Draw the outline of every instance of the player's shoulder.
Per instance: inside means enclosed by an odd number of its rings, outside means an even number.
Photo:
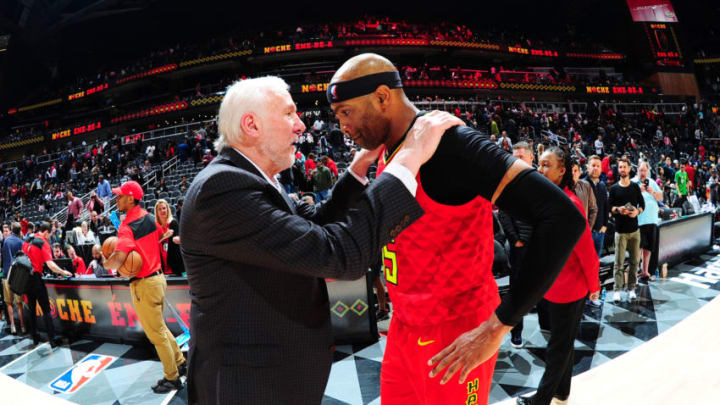
[[[487,145],[494,144],[487,136],[487,135],[476,129],[469,126],[454,126],[445,131],[438,148],[437,152],[441,154],[460,155],[466,154],[469,145],[478,143]]]

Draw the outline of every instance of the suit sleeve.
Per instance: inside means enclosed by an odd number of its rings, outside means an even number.
[[[330,199],[323,203],[313,205],[300,201],[295,203],[298,214],[302,217],[310,220],[320,225],[324,225],[335,221],[339,221],[343,219],[350,208],[354,207],[356,203],[366,188],[347,171],[346,171],[335,184],[332,191]]]
[[[291,214],[281,209],[270,199],[265,186],[242,184],[242,176],[228,171],[211,176],[202,187],[213,191],[200,192],[193,204],[192,220],[182,226],[183,256],[202,255],[238,263],[238,271],[242,271],[244,264],[279,271],[309,276],[342,279],[354,279],[362,276],[377,259],[381,248],[423,214],[421,208],[401,181],[389,174],[382,174],[359,198],[354,209],[349,210],[342,220],[321,225],[300,216]],[[193,232],[185,232],[189,223]],[[184,212],[183,221],[190,217]]]

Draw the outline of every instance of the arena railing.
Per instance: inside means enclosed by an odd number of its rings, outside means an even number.
[[[155,169],[145,176],[142,186],[144,191],[149,186],[159,180],[158,174],[163,177],[177,167],[177,156],[175,156],[169,160],[162,163],[160,167]],[[67,206],[51,217],[54,222],[56,220],[62,223],[67,222]],[[92,190],[80,197],[84,207],[86,207],[91,195],[94,190]],[[107,211],[115,208],[117,204],[115,195],[112,195],[110,200],[107,202],[108,206]],[[75,220],[80,221],[89,219],[89,214],[88,210],[84,208],[80,217]]]

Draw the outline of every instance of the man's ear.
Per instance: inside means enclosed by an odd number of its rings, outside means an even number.
[[[240,122],[241,129],[243,133],[251,137],[256,138],[260,136],[260,130],[261,126],[259,121],[258,116],[250,112],[243,115]]]
[[[373,102],[377,104],[378,108],[382,111],[386,110],[392,101],[391,98],[391,91],[387,85],[380,85],[375,91],[373,95]]]

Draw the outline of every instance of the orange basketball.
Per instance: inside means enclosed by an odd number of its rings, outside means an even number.
[[[102,248],[102,253],[105,258],[109,258],[114,251],[116,246],[117,241],[117,237],[113,236],[111,236],[106,239],[103,243]]]
[[[135,251],[131,251],[127,256],[122,266],[118,270],[118,274],[122,276],[131,278],[136,276],[139,272],[142,267],[142,259],[140,255]]]

